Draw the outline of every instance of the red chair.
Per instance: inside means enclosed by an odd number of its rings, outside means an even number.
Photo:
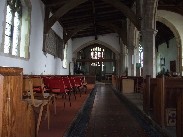
[[[87,82],[85,78],[85,76],[84,76],[80,79],[82,79],[82,85],[85,91],[85,95],[87,91]]]
[[[71,96],[71,93],[73,93],[76,100],[76,96],[75,93],[74,88],[71,83],[70,78],[67,76],[63,77],[62,78],[64,82],[64,86],[65,84],[66,89],[70,91],[69,93]]]
[[[78,93],[77,92],[77,86],[75,80],[73,76],[71,76],[69,77],[70,81],[70,82],[72,86],[74,94]]]
[[[82,88],[82,81],[81,77],[77,76],[74,77],[76,87],[77,89],[80,93],[80,98],[81,96],[81,89],[79,88]]]
[[[58,95],[63,95],[61,96],[66,98],[67,93],[68,95],[69,90],[67,89],[66,88],[62,79],[60,78],[61,79],[55,78],[50,78],[49,81],[48,86],[49,84],[49,88],[51,92],[52,93]],[[69,95],[69,99],[70,105],[71,107],[70,97]],[[65,100],[64,102],[64,108],[65,106]]]
[[[43,77],[43,82],[46,87],[50,86],[49,85],[49,79],[52,77]]]

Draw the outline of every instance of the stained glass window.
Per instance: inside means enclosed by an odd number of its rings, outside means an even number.
[[[95,48],[91,48],[91,59],[104,59],[104,52],[105,50],[100,47],[93,47]],[[104,66],[103,62],[100,64],[100,62],[94,62],[96,63],[91,63],[91,66],[100,66],[101,65]],[[102,68],[103,68],[103,67],[102,66]]]
[[[143,49],[142,45],[139,44],[139,62],[141,65],[142,68],[143,66]]]
[[[67,43],[65,44],[64,53],[63,66],[63,68],[67,68],[67,50],[68,44]]]
[[[13,55],[18,56],[19,54],[20,36],[21,16],[22,10],[21,1],[19,0],[7,0],[7,4],[6,21],[5,33],[4,44],[4,53],[12,54]]]

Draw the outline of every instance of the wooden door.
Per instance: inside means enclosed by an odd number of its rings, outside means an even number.
[[[101,79],[101,66],[91,66],[90,64],[90,73],[89,71],[90,75],[95,76],[96,76],[96,80],[100,81]]]
[[[170,72],[176,72],[176,61],[174,60],[175,61],[170,61]]]

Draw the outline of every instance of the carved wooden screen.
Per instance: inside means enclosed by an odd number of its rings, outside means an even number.
[[[63,59],[63,41],[51,28],[50,30],[46,36],[45,36],[44,40],[43,51],[46,53],[53,55],[55,57],[57,57],[61,59],[62,61]]]
[[[174,60],[175,61],[170,61],[170,71],[172,72],[176,72],[176,61]]]

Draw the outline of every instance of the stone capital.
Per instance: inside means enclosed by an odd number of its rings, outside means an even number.
[[[158,30],[151,28],[146,28],[148,29],[144,29],[141,31],[143,35],[144,34],[151,33],[155,35],[157,34]]]

